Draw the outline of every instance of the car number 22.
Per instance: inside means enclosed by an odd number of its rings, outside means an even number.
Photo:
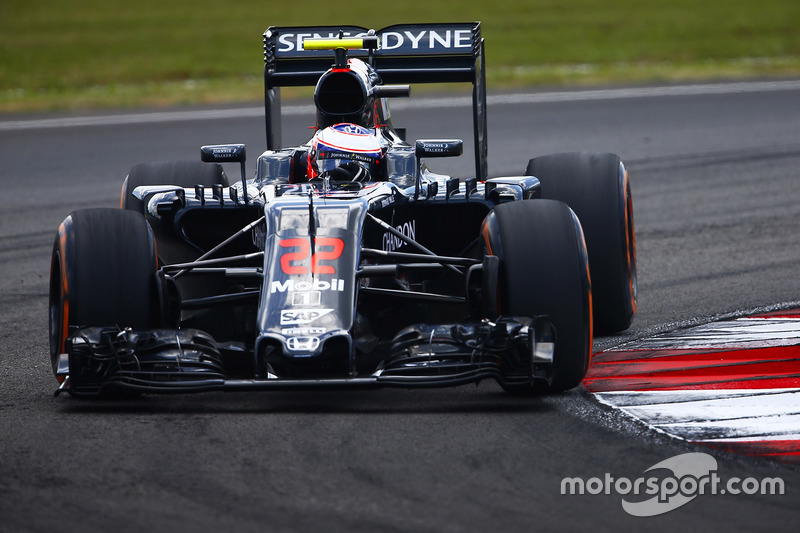
[[[280,262],[283,273],[288,274],[309,274],[309,258],[310,260],[310,272],[317,274],[337,274],[334,265],[322,263],[328,261],[335,261],[341,257],[344,247],[344,243],[342,239],[334,237],[314,237],[313,241],[315,252],[311,252],[312,239],[307,237],[293,238],[281,239],[278,243],[281,248],[286,249],[281,256]]]

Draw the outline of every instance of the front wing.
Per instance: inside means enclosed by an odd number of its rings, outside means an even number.
[[[231,366],[240,367],[243,359],[255,357],[237,345],[219,345],[206,333],[194,329],[137,331],[126,329],[92,327],[76,330],[67,342],[67,358],[59,371],[65,378],[56,394],[67,391],[76,396],[95,396],[114,389],[125,389],[143,392],[165,393],[297,389],[407,387],[437,387],[452,386],[494,379],[502,385],[549,384],[552,379],[554,331],[547,317],[512,318],[491,322],[487,320],[472,324],[428,325],[422,324],[408,327],[396,335],[386,356],[370,374],[319,378],[279,378],[267,372],[260,375],[257,371],[246,377],[232,376]],[[69,367],[80,369],[78,373],[69,373]],[[254,360],[251,368],[258,369],[260,365]]]

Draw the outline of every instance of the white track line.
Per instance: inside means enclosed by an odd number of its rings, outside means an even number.
[[[652,97],[672,97],[683,96],[732,94],[800,90],[800,80],[770,81],[704,84],[655,87],[585,90],[533,93],[521,93],[487,96],[488,106],[607,100]],[[263,107],[156,112],[69,117],[46,119],[14,120],[0,121],[0,131],[9,131],[87,126],[107,126],[187,121],[247,118],[263,116]],[[392,101],[392,108],[397,110],[471,106],[471,97],[465,96],[449,97],[428,97]],[[287,105],[282,108],[283,116],[314,114],[314,105]]]

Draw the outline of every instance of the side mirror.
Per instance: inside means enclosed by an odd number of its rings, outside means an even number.
[[[463,155],[463,141],[459,139],[453,139],[451,140],[417,140],[415,144],[415,153],[417,161],[416,172],[415,200],[419,197],[421,186],[422,168],[423,170],[422,158],[431,157],[451,157]]]
[[[241,179],[243,196],[245,205],[249,203],[246,180],[245,167],[246,155],[245,144],[231,144],[227,145],[213,145],[201,146],[201,161],[208,163],[240,163]]]
[[[245,162],[246,156],[245,144],[230,144],[228,145],[210,145],[201,147],[201,162],[218,163]]]
[[[415,146],[415,153],[418,159],[424,157],[448,157],[459,156],[463,154],[463,141],[459,139],[451,140],[417,140]]]

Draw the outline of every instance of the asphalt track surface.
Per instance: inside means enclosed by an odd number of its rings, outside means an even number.
[[[594,401],[582,388],[557,396],[531,399],[508,398],[494,384],[422,391],[217,393],[182,396],[145,396],[134,401],[86,402],[52,394],[56,386],[47,355],[47,290],[50,253],[56,226],[73,209],[118,204],[119,187],[129,167],[141,161],[197,158],[201,143],[247,142],[252,166],[264,144],[262,117],[256,109],[182,110],[172,114],[108,116],[84,117],[0,117],[0,512],[0,531],[325,531],[674,530],[795,530],[799,517],[800,468],[703,449],[655,433]],[[621,155],[631,173],[639,260],[639,315],[625,335],[595,339],[596,351],[639,337],[755,309],[766,310],[800,300],[800,156],[799,83],[781,85],[710,86],[704,90],[639,90],[490,96],[490,174],[519,175],[530,156],[559,151],[612,151]],[[642,519],[623,511],[620,494],[561,495],[563,477],[638,479],[654,464],[692,450],[713,453],[722,478],[782,478],[786,495],[703,495],[670,513]],[[469,111],[464,101],[413,99],[395,107],[395,126],[408,127],[408,138],[470,137]],[[307,106],[294,106],[284,122],[285,141],[298,142],[310,135]],[[469,154],[436,168],[468,176],[472,161]]]

